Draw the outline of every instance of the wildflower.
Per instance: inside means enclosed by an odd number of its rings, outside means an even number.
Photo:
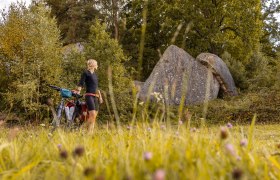
[[[150,152],[145,152],[143,156],[144,160],[148,161],[152,159],[152,153]]]
[[[127,126],[127,130],[131,130],[133,128],[131,126]]]
[[[165,178],[165,171],[163,169],[159,169],[157,170],[156,170],[155,174],[154,172],[153,180],[164,180]]]
[[[183,123],[183,121],[181,120],[179,120],[179,125],[182,125]]]
[[[220,131],[220,135],[221,139],[226,139],[228,137],[228,133],[226,128],[225,127],[221,127]]]
[[[85,176],[89,176],[95,173],[95,169],[92,167],[87,167],[86,169],[85,167],[84,174]]]
[[[141,107],[144,103],[145,102],[140,102],[139,104]]]
[[[45,127],[45,124],[41,123],[43,124],[40,124],[40,126]]]
[[[241,179],[242,175],[243,175],[243,171],[241,169],[237,168],[235,168],[232,172],[232,178],[237,180]]]
[[[152,130],[149,126],[147,129],[148,132],[151,132]]]
[[[74,149],[73,154],[73,156],[77,156],[81,157],[84,153],[85,149],[84,151],[84,147],[80,146],[78,146]]]
[[[247,146],[248,143],[247,139],[242,139],[240,142],[240,146],[244,147]]]
[[[68,152],[65,150],[61,150],[59,154],[62,159],[67,159],[68,155]]]
[[[196,127],[190,129],[191,132],[196,132],[198,130],[195,128]]]
[[[175,133],[176,136],[179,136],[179,132],[177,130]]]
[[[150,94],[152,95],[156,98],[157,102],[161,101],[161,100],[163,96],[158,92],[154,92]]]
[[[233,156],[236,157],[236,153],[233,145],[231,144],[226,144],[225,147],[228,153]]]
[[[227,123],[227,125],[226,125],[229,129],[233,128],[233,125],[231,123]]]
[[[57,147],[60,151],[62,148],[62,144],[58,144]]]
[[[161,128],[162,130],[166,130],[166,126],[165,125],[161,125]]]

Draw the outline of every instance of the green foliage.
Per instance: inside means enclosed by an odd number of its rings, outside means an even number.
[[[5,90],[3,92],[6,102],[15,111],[25,112],[23,116],[37,119],[41,118],[43,109],[42,104],[50,92],[47,87],[47,84],[59,84],[59,79],[61,72],[61,45],[59,41],[59,31],[56,26],[56,21],[52,18],[50,18],[50,12],[41,4],[34,6],[28,9],[18,4],[10,7],[8,14],[4,17],[5,21],[0,25],[0,45],[1,63],[6,71],[1,71],[5,77],[1,80],[6,82],[3,85]]]
[[[93,20],[99,15],[99,13],[96,6],[96,0],[78,1],[80,0],[46,0],[47,5],[49,5],[52,9],[51,13],[56,19],[57,17],[58,24],[61,31],[62,39],[64,44],[69,44],[79,42],[83,42],[87,39],[90,32],[89,29]]]
[[[275,18],[276,13],[280,13],[280,7],[279,0],[262,0],[262,10],[263,12],[262,17],[263,23],[264,23],[262,36],[260,41],[262,45],[261,51],[267,56],[275,58],[277,53],[277,45],[279,48],[280,36],[280,23],[278,22],[276,16]]]
[[[127,71],[124,66],[124,64],[128,59],[124,54],[116,39],[111,39],[109,34],[106,32],[106,28],[105,24],[101,24],[97,19],[90,29],[91,33],[89,37],[89,41],[86,47],[86,56],[88,59],[92,58],[97,60],[99,68],[97,72],[99,79],[99,86],[101,90],[103,90],[107,97],[112,96],[112,94],[108,94],[109,92],[109,83],[108,79],[112,78],[112,84],[114,91],[113,91],[115,98],[115,102],[117,102],[117,107],[120,112],[121,116],[125,115],[130,113],[132,105],[131,96],[131,82],[130,77]],[[112,76],[113,77],[108,76],[108,68],[111,67],[112,71]]]
[[[272,58],[267,56],[266,58],[262,53],[258,52],[253,55],[248,64],[246,69],[249,74],[247,74],[247,76],[249,80],[250,86],[249,90],[255,90],[260,89],[265,87],[270,88],[274,85],[277,80],[277,75],[276,77],[277,70],[275,66],[277,62]]]
[[[76,44],[72,45],[64,46],[64,51],[63,49],[64,55],[63,61],[62,63],[63,71],[62,75],[61,80],[66,88],[74,88],[76,87],[78,83],[78,79],[77,78],[81,76],[81,72],[85,69],[86,61],[85,57],[83,52],[81,52],[77,49]]]
[[[279,119],[280,113],[279,109],[280,105],[280,96],[279,89],[274,90],[270,90],[267,88],[263,88],[260,90],[259,88],[258,92],[254,92],[240,93],[239,96],[233,97],[229,97],[225,99],[217,99],[209,102],[208,110],[207,112],[206,121],[212,124],[223,124],[229,122],[236,124],[249,124],[251,121],[255,113],[257,115],[257,119],[256,124],[275,123],[279,123]],[[194,119],[199,119],[202,115],[204,105],[197,105],[195,106],[189,106],[188,109],[193,115]]]
[[[246,70],[244,65],[239,61],[238,61],[231,56],[228,52],[224,52],[221,56],[221,57],[223,60],[227,65],[230,71],[236,85],[238,87],[242,90],[247,89],[249,85],[248,84],[247,78],[246,75]]]

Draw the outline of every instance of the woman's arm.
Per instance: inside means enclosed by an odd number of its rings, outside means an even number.
[[[83,72],[80,79],[79,83],[77,84],[77,88],[76,89],[78,94],[80,94],[81,90],[85,83],[86,75],[86,74],[87,73]]]

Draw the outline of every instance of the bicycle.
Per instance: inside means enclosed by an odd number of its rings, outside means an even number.
[[[74,125],[75,123],[79,126],[84,122],[85,122],[88,116],[88,113],[86,104],[80,100],[83,96],[72,91],[71,90],[52,85],[47,85],[50,87],[55,90],[60,92],[61,99],[60,102],[57,107],[56,112],[53,108],[52,111],[53,115],[52,126],[56,128],[60,126],[63,114],[64,111],[65,113],[65,117],[67,126],[70,127]]]

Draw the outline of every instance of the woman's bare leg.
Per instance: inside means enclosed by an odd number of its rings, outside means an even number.
[[[87,124],[87,128],[90,133],[92,133],[94,128],[96,119],[98,112],[99,111],[91,110],[93,111],[89,111],[89,116]]]

